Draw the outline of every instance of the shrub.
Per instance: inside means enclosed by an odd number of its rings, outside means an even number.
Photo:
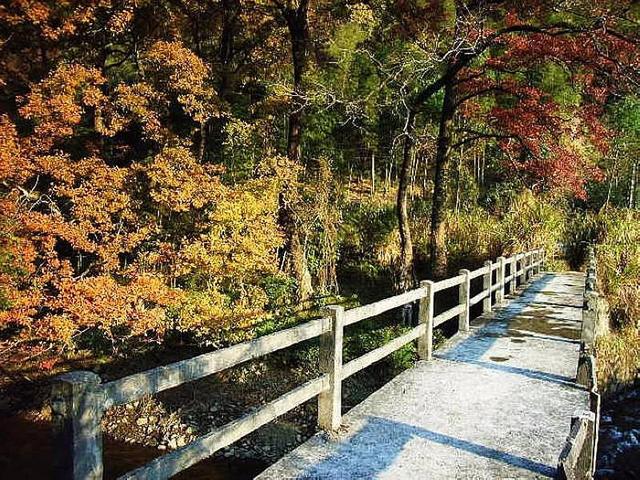
[[[597,258],[599,271],[598,276],[601,283],[601,287],[610,304],[614,320],[621,324],[637,324],[640,320],[640,212],[623,209],[609,209],[599,214],[596,218],[598,226],[598,235]]]
[[[494,258],[500,255],[500,232],[501,226],[498,219],[481,208],[475,208],[465,212],[451,213],[446,217],[447,245],[449,267],[452,271],[472,265],[479,265],[488,258]]]
[[[620,330],[599,338],[596,343],[596,350],[598,358],[598,381],[604,391],[614,391],[628,384],[633,383],[640,369],[640,330],[628,324]]]
[[[551,260],[561,252],[562,241],[566,216],[565,211],[560,200],[549,196],[535,196],[531,191],[525,191],[514,200],[509,210],[501,220],[499,233],[501,246],[501,250],[507,254],[540,248],[544,248]]]

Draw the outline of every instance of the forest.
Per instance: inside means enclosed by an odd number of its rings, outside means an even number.
[[[587,244],[595,244],[602,282],[612,313],[612,333],[600,342],[603,388],[617,389],[635,380],[640,364],[640,3],[636,0],[10,0],[0,5],[0,372],[12,382],[43,378],[81,360],[90,366],[169,346],[211,351],[312,318],[323,305],[340,302],[362,303],[414,288],[419,280],[444,278],[462,268],[478,268],[484,260],[536,248],[545,248],[550,270],[582,269]]]

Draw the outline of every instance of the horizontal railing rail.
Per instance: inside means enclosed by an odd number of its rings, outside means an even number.
[[[488,261],[475,271],[461,270],[457,276],[435,282],[423,280],[418,288],[369,304],[347,310],[340,306],[327,306],[323,317],[246,342],[101,384],[100,377],[90,372],[72,372],[59,377],[53,388],[52,407],[57,438],[55,445],[60,450],[56,466],[57,477],[65,479],[101,479],[103,470],[102,463],[101,418],[106,410],[216,373],[240,364],[315,338],[320,342],[320,376],[287,393],[234,421],[212,430],[188,444],[158,458],[120,477],[124,479],[145,478],[168,478],[204,459],[310,399],[318,396],[318,425],[325,430],[336,430],[341,424],[341,385],[343,380],[379,361],[417,339],[418,358],[431,361],[433,350],[433,329],[457,317],[459,331],[468,332],[471,307],[482,302],[482,313],[490,312],[494,306],[504,303],[506,292],[513,293],[518,285],[523,285],[532,275],[540,272],[545,259],[543,250],[535,250],[507,258],[501,257],[495,262]],[[342,359],[344,327],[418,302],[418,325],[384,345],[346,363]],[[455,306],[434,315],[435,294],[458,286],[458,300]],[[471,297],[472,280],[482,278],[482,290]]]
[[[350,325],[359,321],[379,315],[393,309],[412,303],[425,295],[424,289],[420,288],[410,291],[369,304],[351,309],[345,312],[345,325]]]
[[[330,330],[330,323],[329,318],[320,318],[294,327],[267,335],[223,349],[208,353],[136,374],[103,384],[98,388],[104,398],[104,408],[110,408],[114,406],[129,403],[139,399],[144,396],[160,392],[213,374],[251,360],[319,336]]]
[[[447,279],[442,280],[434,283],[434,292],[438,292],[458,285],[464,281],[465,277],[464,275],[460,275]]]

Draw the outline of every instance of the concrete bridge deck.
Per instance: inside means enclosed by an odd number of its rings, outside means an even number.
[[[470,333],[457,335],[436,352],[432,361],[417,363],[415,367],[404,372],[346,414],[340,432],[331,438],[319,433],[258,476],[259,480],[276,479],[513,479],[554,477],[557,461],[570,427],[570,418],[577,409],[588,409],[588,393],[574,382],[578,359],[583,285],[584,276],[579,273],[547,274],[537,277],[521,296],[511,297],[505,307],[472,321]]]

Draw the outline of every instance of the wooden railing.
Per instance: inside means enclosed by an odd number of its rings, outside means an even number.
[[[423,280],[418,288],[374,303],[347,310],[340,306],[327,306],[323,317],[303,324],[230,347],[104,383],[93,372],[70,372],[59,377],[53,386],[52,407],[54,414],[57,477],[64,479],[102,479],[102,448],[101,419],[106,409],[138,400],[144,396],[157,393],[216,373],[242,363],[317,337],[320,341],[320,376],[243,416],[198,438],[191,443],[162,456],[120,477],[124,479],[145,478],[167,478],[206,458],[308,400],[318,395],[318,423],[321,428],[329,431],[338,429],[342,419],[341,393],[342,381],[413,341],[417,340],[418,357],[423,360],[431,360],[433,350],[433,328],[457,317],[459,330],[465,332],[469,330],[470,312],[472,306],[482,301],[483,312],[490,312],[494,304],[501,304],[508,292],[515,292],[516,287],[525,283],[534,273],[539,273],[545,260],[543,251],[537,250],[507,258],[501,257],[495,262],[487,261],[482,268],[473,271],[461,270],[458,276],[436,282]],[[361,321],[418,301],[418,324],[406,333],[382,346],[346,363],[342,359],[344,328]],[[458,300],[456,306],[434,316],[435,294],[458,286]],[[482,276],[482,290],[471,298],[471,281]]]

